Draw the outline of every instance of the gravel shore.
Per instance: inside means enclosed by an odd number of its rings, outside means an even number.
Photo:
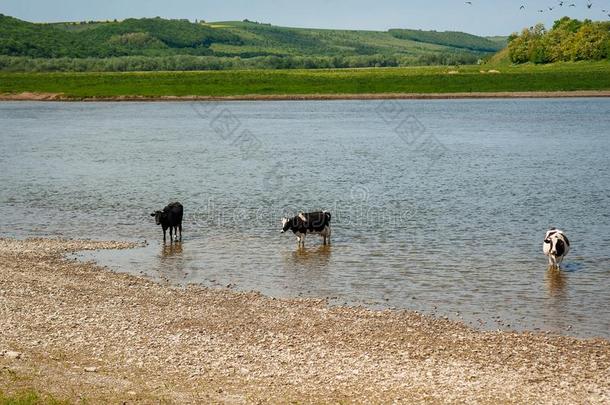
[[[610,403],[610,342],[599,339],[587,340],[533,333],[481,332],[451,321],[426,317],[407,311],[373,311],[362,308],[330,307],[322,300],[279,300],[256,294],[196,287],[178,288],[127,275],[113,273],[94,264],[65,259],[67,251],[132,247],[127,243],[31,239],[23,241],[0,238],[0,390],[9,393],[30,389],[74,402],[103,403],[159,403],[290,403],[382,403],[423,401],[437,403]]]
[[[395,99],[412,100],[445,99],[492,99],[527,98],[555,98],[610,97],[610,90],[577,90],[575,91],[538,91],[516,92],[466,92],[444,93],[372,93],[350,94],[288,94],[266,95],[252,94],[229,96],[148,96],[129,95],[105,97],[101,96],[81,97],[68,97],[60,93],[35,93],[31,92],[15,93],[0,93],[0,101],[90,101],[94,102],[107,101],[113,102],[118,101],[236,101],[280,101],[303,100],[382,100]]]

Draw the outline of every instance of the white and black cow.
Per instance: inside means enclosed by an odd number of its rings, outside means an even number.
[[[563,259],[568,253],[570,246],[570,242],[563,231],[552,227],[550,230],[546,232],[543,244],[543,252],[548,258],[549,266],[556,267],[560,265]]]
[[[297,239],[298,245],[304,247],[305,243],[305,236],[308,234],[318,234],[322,236],[324,245],[330,244],[331,229],[330,225],[331,217],[331,213],[324,211],[319,212],[305,213],[300,213],[296,216],[292,218],[282,218],[282,234],[290,230],[296,235]]]

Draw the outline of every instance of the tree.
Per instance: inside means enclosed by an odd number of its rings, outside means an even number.
[[[570,60],[570,48],[575,34],[569,30],[555,28],[546,35],[543,40],[544,45],[549,62],[554,62]]]
[[[599,60],[608,56],[607,51],[607,45],[609,37],[608,32],[604,32],[600,27],[589,22],[583,25],[574,36],[573,42],[571,48],[571,56],[572,60]]]
[[[531,60],[532,50],[535,46],[534,42],[537,41],[532,32],[532,29],[527,29],[527,28],[522,31],[521,35],[513,35],[513,39],[509,44],[509,53],[511,61],[515,63],[525,63]]]
[[[556,20],[551,31],[555,30],[559,30],[574,33],[576,33],[584,23],[576,19],[572,19],[566,16],[558,20]]]
[[[509,38],[509,53],[511,61],[515,63],[523,63],[527,62],[540,63],[575,60],[598,60],[610,57],[610,22],[593,22],[589,20],[580,21],[565,17],[554,23],[553,28],[547,32],[542,24],[523,30],[521,34],[512,34]]]

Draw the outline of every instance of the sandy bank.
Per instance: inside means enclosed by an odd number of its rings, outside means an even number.
[[[109,272],[91,263],[81,263],[63,258],[67,251],[102,248],[128,248],[129,244],[35,239],[23,241],[0,238],[0,390],[11,392],[31,388],[75,401],[84,398],[92,402],[168,401],[173,403],[327,402],[388,403],[394,401],[509,403],[608,403],[610,399],[610,342],[603,340],[586,340],[530,333],[480,332],[460,324],[403,311],[373,311],[360,308],[332,308],[318,300],[278,300],[255,294],[192,287],[181,289],[126,275]]]
[[[244,95],[213,97],[215,96],[129,96],[95,97],[69,97],[59,93],[30,93],[0,94],[0,101],[241,101],[322,100],[353,100],[424,99],[496,99],[519,98],[567,98],[590,97],[610,97],[610,91],[568,91],[546,92],[535,91],[531,92],[479,92],[457,93],[389,93],[367,94],[297,94],[275,95]]]

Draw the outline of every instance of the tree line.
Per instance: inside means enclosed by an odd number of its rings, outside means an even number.
[[[590,20],[579,20],[566,17],[556,21],[551,29],[547,30],[543,24],[524,29],[521,34],[515,33],[510,36],[508,45],[510,60],[514,63],[523,63],[530,62],[539,64],[566,61],[597,60],[608,59],[610,55],[610,22],[594,22]]]
[[[7,56],[0,56],[0,71],[17,72],[85,72],[89,71],[108,72],[155,71],[233,70],[246,69],[314,69],[347,68],[390,67],[432,65],[451,65],[472,64],[478,61],[479,56],[460,53],[445,53],[443,54],[430,54],[418,56],[390,56],[378,54],[374,55],[340,56],[329,57],[323,56],[265,56],[248,58],[186,55],[178,55],[158,57],[136,56],[130,56],[103,58],[38,58]]]

